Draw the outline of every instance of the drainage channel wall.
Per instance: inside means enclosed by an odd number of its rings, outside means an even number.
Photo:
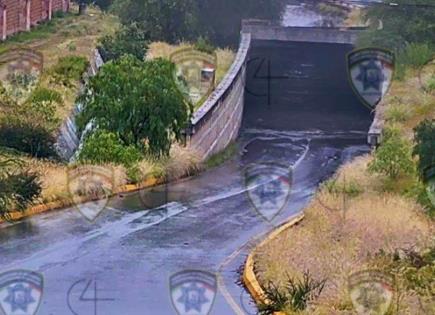
[[[241,34],[241,39],[239,48],[234,62],[224,78],[215,90],[205,102],[195,113],[192,119],[191,124],[186,137],[187,145],[199,153],[203,160],[225,149],[228,144],[237,138],[241,124],[244,104],[244,97],[246,77],[246,68],[248,52],[250,48],[251,38],[251,34]]]

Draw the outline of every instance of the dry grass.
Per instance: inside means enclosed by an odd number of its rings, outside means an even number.
[[[355,179],[365,192],[347,201],[345,216],[343,216],[342,196],[329,193],[323,188],[305,211],[306,216],[300,225],[286,231],[265,247],[257,249],[256,256],[256,269],[260,282],[266,284],[269,280],[282,286],[287,274],[299,277],[304,270],[309,270],[318,279],[328,279],[326,287],[316,304],[317,311],[323,308],[328,311],[324,314],[340,314],[339,309],[346,305],[347,276],[351,273],[362,269],[369,260],[368,255],[373,254],[382,249],[390,253],[397,248],[409,248],[413,246],[423,247],[429,244],[432,229],[431,224],[424,215],[421,208],[413,201],[397,195],[376,193],[373,184],[377,178],[367,175],[365,169],[370,157],[366,156],[357,159],[353,162],[341,168],[338,175],[338,181],[342,181],[345,175],[347,183]],[[312,314],[311,310],[305,314]]]
[[[44,67],[48,68],[54,65],[60,57],[68,55],[86,56],[90,57],[96,45],[98,38],[103,35],[113,33],[120,25],[118,21],[114,16],[106,14],[94,7],[90,6],[85,14],[80,16],[76,15],[78,11],[77,5],[73,5],[71,10],[72,14],[62,19],[56,27],[56,32],[45,39],[40,39],[22,43],[21,45],[40,51],[44,56]]]
[[[137,179],[141,182],[145,181],[151,177],[156,177],[165,180],[175,180],[184,177],[193,175],[200,171],[203,167],[202,163],[198,154],[188,148],[175,144],[172,148],[169,157],[158,160],[151,158],[145,158],[139,162],[136,172]],[[40,175],[40,180],[42,187],[42,193],[40,198],[36,202],[36,204],[44,204],[56,201],[66,201],[70,200],[70,191],[68,185],[68,173],[70,169],[75,167],[74,165],[68,166],[64,164],[43,160],[21,157],[21,159],[25,162],[28,169]],[[118,192],[120,187],[130,182],[127,170],[125,167],[118,165],[108,165],[101,166],[107,169],[108,174],[113,173],[113,183],[110,185]]]
[[[192,44],[184,42],[177,45],[171,45],[167,43],[161,42],[155,42],[150,44],[149,49],[147,56],[147,59],[160,58],[170,58],[170,55],[177,50],[192,47]],[[216,51],[217,58],[216,81],[217,85],[221,81],[231,66],[235,58],[235,53],[231,49],[227,48],[217,48]]]
[[[30,159],[24,159],[27,165],[30,170],[39,174],[42,187],[42,193],[40,199],[35,203],[39,204],[43,204],[56,201],[70,200],[70,193],[68,185],[68,173],[72,167],[66,165],[44,160]],[[117,165],[104,165],[108,172],[112,172],[114,180],[112,184],[115,189],[127,183],[127,175],[124,167]]]
[[[355,8],[350,11],[345,21],[344,20],[344,25],[348,27],[363,26],[367,25],[366,24],[362,15],[362,10],[359,8]]]

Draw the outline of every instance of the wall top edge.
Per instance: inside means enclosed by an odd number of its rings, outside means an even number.
[[[204,103],[194,114],[191,122],[193,126],[197,124],[207,113],[215,107],[222,97],[224,93],[228,90],[231,85],[236,78],[237,75],[244,63],[246,59],[251,42],[251,34],[247,33],[241,33],[241,38],[239,48],[235,59],[230,68],[221,82]]]

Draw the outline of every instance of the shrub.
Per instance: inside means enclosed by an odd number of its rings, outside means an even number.
[[[426,90],[429,92],[435,91],[435,74],[433,74],[429,79],[426,86]]]
[[[0,146],[3,146],[15,149],[22,152],[27,153],[34,157],[43,157],[41,158],[55,157],[56,153],[54,147],[56,140],[51,130],[48,129],[37,122],[18,116],[14,114],[3,116],[0,120]]]
[[[10,211],[17,210],[23,210],[36,198],[40,196],[41,190],[41,186],[39,180],[38,175],[22,169],[22,162],[10,159],[2,155],[0,161],[0,217],[9,220],[10,218]]]
[[[32,73],[14,72],[10,74],[9,73],[8,78],[9,86],[7,86],[7,92],[14,98],[18,101],[24,99],[28,96],[30,92],[37,83],[38,79],[38,73]]]
[[[123,27],[113,35],[109,35],[102,37],[99,41],[98,49],[104,61],[107,62],[111,60],[115,60],[126,54],[134,55],[138,60],[144,60],[148,49],[147,42],[147,37],[144,31],[138,28],[136,24],[131,24],[131,25]]]
[[[306,309],[309,302],[318,298],[323,290],[326,282],[326,279],[319,281],[314,280],[308,270],[303,275],[302,279],[297,280],[288,276],[287,284],[286,284],[285,289],[280,289],[272,283],[270,283],[265,290],[264,300],[268,301],[268,303],[258,305],[259,309],[261,315],[266,315],[273,314],[277,311],[282,311],[288,307],[293,311],[301,311]]]
[[[398,62],[415,68],[420,68],[429,62],[433,58],[434,54],[431,46],[427,43],[412,43],[407,45],[403,52],[399,55]]]
[[[426,214],[431,218],[435,218],[435,206],[430,199],[427,192],[427,188],[425,184],[423,182],[416,180],[409,188],[407,192],[406,191],[406,196],[407,196],[417,201],[424,209]]]
[[[435,158],[434,154],[435,150],[435,120],[424,119],[414,130],[414,139],[415,145],[412,154],[419,157],[418,166],[419,173],[421,178],[424,179],[424,173],[427,168],[435,164]]]
[[[65,57],[61,57],[57,63],[51,70],[52,77],[55,83],[60,83],[66,86],[70,86],[72,81],[79,81],[89,65],[88,61],[85,57],[77,56],[67,56]]]
[[[410,144],[399,136],[396,131],[387,130],[384,135],[384,141],[379,148],[375,151],[373,161],[369,163],[368,170],[373,173],[380,173],[385,175],[392,179],[396,179],[399,175],[412,173],[414,166],[411,155],[411,149]]]
[[[60,105],[63,104],[63,100],[62,95],[58,92],[54,90],[42,87],[38,87],[33,91],[28,100],[29,102],[36,103],[48,102],[53,103]]]
[[[334,178],[326,181],[323,185],[323,186],[328,192],[328,193],[337,195],[338,194],[345,194],[350,197],[355,197],[361,194],[363,191],[362,187],[356,182],[354,181],[339,183],[338,182],[336,178]]]
[[[409,119],[411,115],[411,111],[410,110],[409,105],[403,104],[393,104],[388,106],[385,113],[385,118],[390,121],[395,122],[403,122]]]
[[[435,247],[433,242],[431,245],[423,250],[417,250],[414,248],[396,249],[393,253],[387,253],[383,251],[378,252],[373,258],[372,263],[375,268],[380,268],[384,273],[395,275],[395,285],[397,293],[403,295],[407,293],[412,296],[416,296],[419,301],[419,306],[424,314],[433,314],[428,310],[434,308],[433,301],[433,280],[435,276]]]
[[[59,117],[57,115],[57,106],[63,104],[63,100],[61,95],[56,91],[45,88],[39,87],[31,94],[26,103],[22,105],[17,108],[19,114],[24,117],[27,117],[27,119],[37,121],[42,125],[48,130],[53,131],[59,127],[60,121]]]
[[[143,157],[142,153],[135,146],[124,146],[116,134],[102,130],[97,130],[86,139],[82,148],[79,154],[79,160],[100,164],[108,163],[112,162],[118,164],[123,164],[130,167],[132,165]]]
[[[196,42],[194,46],[196,50],[210,54],[213,54],[215,51],[215,47],[205,38],[201,36],[200,36]]]

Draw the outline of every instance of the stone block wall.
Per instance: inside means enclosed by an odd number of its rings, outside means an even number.
[[[250,34],[242,34],[239,49],[236,58],[226,76],[207,100],[195,113],[192,122],[189,134],[187,136],[187,145],[191,147],[199,153],[204,160],[217,152],[224,150],[229,143],[237,138],[241,124],[243,112],[246,75],[246,66],[248,53],[251,42],[251,38]]]

